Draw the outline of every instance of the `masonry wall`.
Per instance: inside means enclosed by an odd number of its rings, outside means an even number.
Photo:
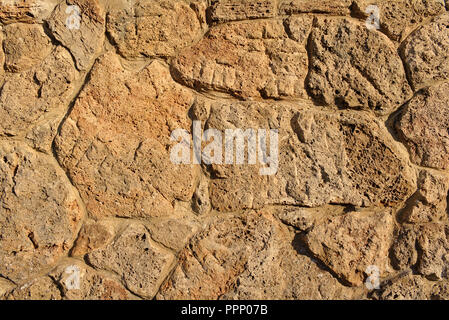
[[[449,295],[449,225],[448,221],[449,157],[449,3],[440,0],[259,0],[130,0],[0,1],[0,87],[0,299],[447,299]],[[243,164],[231,157],[232,164],[226,162],[226,129],[267,135],[265,149],[244,147]]]

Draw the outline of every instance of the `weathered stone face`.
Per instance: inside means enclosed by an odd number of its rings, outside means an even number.
[[[449,93],[449,81],[435,86],[426,88],[416,94],[406,106],[396,124],[396,127],[400,134],[401,139],[407,147],[411,155],[411,159],[415,164],[440,169],[449,169],[449,133],[447,129],[449,126],[449,117],[447,116]]]
[[[393,205],[404,201],[413,193],[415,186],[415,175],[408,162],[375,119],[365,113],[339,112],[325,112],[305,107],[300,111],[280,104],[273,107],[261,103],[231,104],[217,103],[212,106],[206,127],[222,130],[236,128],[246,129],[250,128],[279,129],[279,170],[272,176],[260,176],[258,165],[211,165],[211,172],[214,177],[210,187],[211,206],[220,211],[232,211],[248,208],[259,208],[268,204],[295,204],[316,207],[331,203],[351,204],[356,206]]]
[[[177,51],[192,44],[203,32],[203,21],[205,13],[200,11],[196,11],[188,2],[172,0],[137,0],[134,5],[125,6],[124,8],[114,10],[109,13],[107,27],[109,33],[116,44],[120,53],[125,57],[129,58],[163,56],[174,56]],[[198,0],[198,7],[201,11],[201,2]]]
[[[307,72],[307,53],[305,49],[305,38],[300,42],[289,38],[281,18],[276,20],[248,21],[220,25],[211,29],[205,38],[192,47],[181,51],[179,56],[173,61],[172,72],[177,80],[193,88],[203,90],[223,92],[242,98],[258,98],[263,97],[272,98],[295,97],[305,97],[304,82]],[[311,20],[304,19],[304,33],[311,28]]]
[[[435,17],[431,23],[425,25],[413,33],[405,42],[403,49],[404,62],[411,81],[413,86],[417,89],[430,85],[436,81],[449,80],[449,66],[448,62],[449,58],[449,12]]]
[[[108,52],[95,65],[91,73],[90,80],[78,98],[68,118],[64,123],[55,141],[56,152],[59,162],[68,172],[73,182],[80,192],[89,212],[96,217],[114,216],[129,217],[154,217],[168,215],[173,211],[173,202],[178,199],[188,201],[193,195],[197,169],[192,165],[177,166],[171,163],[167,149],[174,143],[170,141],[170,132],[178,128],[190,129],[187,114],[193,100],[192,94],[177,84],[171,79],[168,69],[158,62],[154,61],[140,71],[126,71],[121,65],[117,56]],[[105,73],[114,74],[114,78],[103,77]]]
[[[67,254],[72,245],[78,231],[82,214],[80,207],[73,190],[69,187],[67,179],[51,158],[35,152],[21,143],[15,143],[3,141],[0,147],[0,189],[1,193],[0,222],[1,237],[0,242],[0,258],[2,262],[0,266],[0,274],[5,277],[15,282],[19,282],[39,273],[48,265],[55,263],[61,257]]]
[[[396,109],[410,98],[411,93],[400,58],[395,48],[385,35],[368,30],[365,24],[356,23],[349,19],[333,18],[318,18],[312,31],[309,44],[311,53],[310,70],[307,83],[307,87],[311,95],[320,102],[329,105],[334,104],[342,108],[372,110],[379,114],[388,114]]]

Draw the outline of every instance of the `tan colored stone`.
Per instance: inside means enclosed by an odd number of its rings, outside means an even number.
[[[418,190],[415,194],[412,202],[409,207],[405,210],[404,217],[404,221],[411,223],[422,223],[444,221],[448,219],[447,205],[449,193],[449,179],[447,175],[440,173],[427,170],[421,170],[418,181]]]
[[[168,248],[179,251],[185,246],[196,231],[197,227],[195,224],[188,221],[184,221],[177,219],[163,219],[163,220],[151,222],[148,226],[152,239]]]
[[[393,219],[391,213],[387,210],[376,212],[352,212],[339,216],[330,218],[324,223],[314,226],[305,236],[305,241],[312,253],[324,263],[343,280],[349,284],[357,286],[362,285],[366,277],[365,273],[368,267],[373,265],[378,267],[382,276],[387,268],[388,258],[388,252],[393,232]]]
[[[174,258],[172,253],[154,244],[150,239],[150,234],[144,226],[139,224],[133,224],[127,228],[110,244],[106,247],[93,252],[88,255],[88,262],[96,268],[107,270],[117,273],[123,280],[127,288],[134,293],[140,296],[151,299],[156,293],[163,280],[167,275],[173,262]]]
[[[380,18],[380,31],[385,33],[390,39],[400,42],[405,39],[408,34],[429,18],[440,14],[445,11],[443,0],[385,0],[381,1],[371,0],[355,0],[355,11],[364,18],[368,18],[368,14],[365,11],[369,5],[374,5],[379,8]]]
[[[402,151],[396,147],[389,134],[379,122],[366,113],[322,111],[313,107],[302,106],[293,108],[282,104],[271,105],[260,103],[229,103],[217,102],[212,105],[210,117],[205,127],[221,130],[239,128],[244,130],[250,128],[279,129],[279,162],[277,171],[274,175],[260,176],[260,165],[247,165],[246,159],[244,165],[212,165],[209,169],[211,173],[210,196],[212,207],[219,211],[233,211],[250,208],[259,208],[268,204],[290,204],[317,207],[329,204],[351,204],[357,206],[371,206],[378,205],[395,206],[406,200],[416,189],[415,173]]]
[[[392,252],[396,267],[403,268],[415,266],[420,274],[431,280],[449,279],[449,238],[449,226],[437,223],[430,223],[422,225],[405,225],[401,230],[398,238],[395,242]]]
[[[50,272],[50,276],[59,286],[63,299],[68,300],[128,300],[135,299],[132,294],[128,292],[120,282],[112,277],[96,271],[82,263],[76,260],[72,260],[63,263]],[[79,284],[74,281],[76,276],[79,276]],[[80,288],[75,288],[77,284]]]
[[[55,140],[55,149],[59,162],[68,172],[73,182],[80,192],[90,214],[96,217],[110,216],[133,217],[155,217],[166,216],[173,212],[173,204],[175,200],[189,201],[192,197],[196,183],[197,170],[194,165],[174,165],[167,150],[175,143],[170,141],[170,135],[173,130],[180,128],[190,130],[190,121],[187,114],[193,102],[192,94],[173,81],[167,68],[159,62],[154,61],[140,71],[125,71],[116,55],[107,52],[94,66],[89,81],[79,96],[69,116],[61,127],[60,133]],[[104,77],[112,73],[114,77]]]
[[[318,13],[326,13],[336,15],[349,15],[352,2],[351,0],[279,0],[280,4],[279,3],[280,13],[283,14],[288,14],[307,13],[311,12]]]
[[[71,256],[81,256],[103,247],[107,245],[112,239],[114,235],[114,228],[106,222],[87,221],[85,222],[71,251]]]
[[[108,15],[107,30],[116,44],[121,55],[128,58],[163,56],[174,56],[177,51],[192,44],[196,39],[202,35],[204,26],[198,16],[194,9],[189,6],[189,1],[163,0],[137,0],[135,4],[121,9],[112,10]]]
[[[50,14],[55,6],[60,0],[3,0],[0,4],[0,21],[5,24],[20,22],[28,23],[41,22]]]
[[[208,226],[194,237],[186,248],[180,253],[179,264],[167,282],[162,286],[157,299],[282,299],[331,299],[337,297],[348,297],[348,291],[329,274],[324,272],[308,258],[296,252],[291,245],[292,237],[285,228],[280,228],[269,215],[253,213],[246,213],[242,216],[222,216],[213,218],[208,221]]]
[[[446,13],[434,18],[432,22],[422,27],[410,35],[407,39],[403,47],[404,62],[411,82],[415,89],[418,89],[428,85],[432,85],[433,82],[443,80],[449,80],[449,13]]]
[[[307,82],[308,91],[317,101],[330,105],[336,105],[342,108],[348,108],[372,110],[378,114],[389,114],[405,102],[411,95],[411,89],[407,82],[401,60],[394,46],[388,38],[380,33],[372,32],[362,23],[358,23],[346,18],[327,18],[318,18],[312,31],[310,41],[310,71]]]
[[[221,23],[229,21],[262,18],[268,18],[276,16],[277,12],[277,0],[264,0],[260,1],[246,0],[215,0],[210,8],[210,12],[212,21]]]
[[[441,169],[449,169],[449,133],[447,129],[449,126],[449,119],[447,115],[449,107],[447,103],[449,96],[449,82],[426,88],[416,94],[401,113],[400,117],[396,123],[396,128],[399,132],[400,137],[410,152],[412,162],[419,165]]]
[[[11,292],[7,297],[8,300],[61,300],[61,294],[58,288],[51,278],[44,276],[33,280],[23,285],[18,287]]]
[[[5,299],[7,294],[8,294],[14,289],[15,285],[11,282],[5,279],[1,278],[0,279],[0,300],[4,300]]]
[[[75,68],[73,64],[73,59],[67,51],[61,47],[57,47],[39,64],[28,70],[21,73],[11,75],[5,82],[0,95],[0,117],[2,120],[0,124],[0,135],[17,135],[26,130],[33,124],[40,120],[47,113],[52,111],[64,109],[72,92],[76,80],[78,76]]]
[[[431,286],[426,280],[419,276],[411,275],[406,275],[401,277],[397,280],[389,284],[382,289],[379,295],[379,299],[384,300],[430,300],[430,294]]]
[[[205,214],[209,213],[212,207],[211,204],[210,200],[209,187],[209,180],[205,177],[201,177],[198,185],[195,191],[193,199],[193,209],[196,213],[201,214]]]
[[[93,58],[97,55],[102,48],[104,39],[105,29],[105,15],[97,0],[73,0],[68,3],[61,3],[54,11],[52,15],[47,22],[50,29],[54,37],[66,47],[72,54],[76,62],[76,65],[79,70],[87,70],[93,62]],[[67,24],[67,13],[68,5],[76,5],[80,10],[80,16],[81,20],[79,28],[69,28]]]
[[[38,25],[32,25],[19,23],[6,26],[4,29],[5,34],[5,38],[3,46],[5,53],[5,69],[11,72],[20,72],[29,69],[35,65],[40,63],[44,59],[51,53],[52,47],[51,41],[44,32],[42,26]]]
[[[307,65],[308,59],[305,45],[289,38],[285,30],[282,19],[275,20],[262,20],[246,21],[220,25],[213,27],[205,38],[192,47],[181,51],[179,56],[173,61],[172,68],[174,77],[180,82],[198,90],[210,90],[227,93],[241,98],[262,97],[274,98],[305,97],[304,84],[307,73]],[[311,20],[304,19],[305,23],[311,24]]]
[[[63,116],[60,112],[54,112],[53,114],[47,115],[42,121],[37,123],[26,135],[25,138],[29,145],[38,151],[43,152],[48,154],[52,154],[52,144],[57,132],[60,123]]]
[[[3,141],[0,147],[0,191],[2,205],[0,209],[0,232],[2,236],[0,240],[0,275],[15,282],[19,282],[39,273],[43,268],[54,263],[70,249],[77,234],[82,214],[78,203],[69,182],[62,172],[54,166],[54,161],[48,156],[36,153],[21,143],[11,143]]]

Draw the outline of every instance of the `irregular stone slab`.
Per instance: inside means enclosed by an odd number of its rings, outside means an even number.
[[[196,183],[197,169],[194,165],[175,165],[170,161],[169,148],[176,143],[170,141],[171,132],[179,128],[189,130],[191,126],[188,116],[188,111],[193,102],[192,94],[173,81],[167,68],[159,62],[154,61],[140,71],[126,71],[121,65],[118,57],[112,53],[106,53],[93,67],[89,81],[79,96],[68,118],[61,127],[60,133],[55,140],[55,150],[60,164],[66,169],[85,202],[89,213],[96,217],[112,216],[131,217],[156,217],[168,215],[174,211],[173,204],[175,200],[189,201],[192,197]],[[104,77],[112,73],[115,77]]]
[[[243,103],[231,103],[217,102],[212,104],[209,119],[205,126],[223,132],[227,129],[239,128],[245,130],[250,128],[279,129],[278,163],[277,170],[273,175],[260,175],[260,161],[255,165],[248,165],[247,156],[243,165],[224,165],[214,164],[209,167],[212,178],[210,186],[210,196],[212,207],[217,210],[231,212],[247,208],[260,208],[268,204],[290,204],[317,207],[329,204],[351,204],[357,206],[395,206],[406,200],[416,189],[416,180],[415,173],[407,159],[408,155],[398,148],[382,124],[366,113],[356,112],[336,112],[322,111],[313,106],[291,107],[283,104]]]
[[[123,280],[127,288],[137,295],[150,299],[153,298],[162,282],[167,275],[173,262],[174,258],[173,254],[166,250],[154,244],[150,239],[150,234],[144,226],[139,224],[133,224],[124,230],[111,244],[104,248],[93,252],[88,255],[88,262],[96,268],[108,270],[117,273]]]
[[[312,31],[310,39],[310,72],[307,82],[309,93],[319,102],[344,108],[372,110],[378,114],[389,114],[405,102],[411,95],[411,90],[406,78],[401,59],[397,53],[395,47],[387,37],[377,32],[372,32],[363,24],[355,22],[346,18],[318,18]]]
[[[336,15],[349,15],[350,11],[350,7],[352,3],[352,0],[280,0],[279,6],[280,10],[280,14],[288,14],[307,13],[311,12],[318,13],[326,13]]]
[[[5,300],[5,296],[11,292],[14,289],[15,285],[11,282],[5,279],[1,278],[0,279],[0,300]]]
[[[82,256],[93,251],[101,248],[105,246],[113,239],[114,233],[114,227],[105,221],[96,222],[94,221],[86,221],[81,229],[77,239],[71,252],[71,256]]]
[[[381,288],[381,292],[379,292],[377,298],[381,300],[426,300],[430,299],[430,293],[432,285],[427,281],[423,277],[409,274],[405,275]]]
[[[126,300],[135,299],[131,293],[127,291],[123,285],[118,280],[97,271],[76,260],[71,260],[63,263],[50,272],[49,276],[57,283],[61,291],[61,295],[64,300]],[[79,276],[79,283],[76,283],[74,276]],[[79,284],[79,288],[75,287]]]
[[[33,280],[23,285],[16,288],[7,296],[7,300],[61,300],[61,294],[56,284],[48,276],[44,276]]]
[[[380,16],[379,22],[381,27],[380,31],[385,33],[390,39],[400,42],[405,39],[407,35],[427,19],[431,17],[436,16],[445,12],[444,1],[440,0],[434,0],[430,1],[426,0],[397,0],[393,1],[387,0],[382,1],[370,0],[355,0],[355,12],[364,17],[368,17],[366,10],[370,5],[374,5],[378,7]]]
[[[41,25],[32,25],[19,23],[6,26],[4,29],[5,35],[5,39],[3,45],[5,52],[6,59],[5,64],[5,70],[12,72],[20,72],[29,69],[35,65],[41,63],[43,59],[47,57],[51,52],[53,47],[50,38],[47,37]]]
[[[177,219],[162,219],[164,220],[155,221],[151,222],[148,226],[153,240],[164,245],[166,247],[174,250],[179,251],[186,245],[197,229],[197,226],[193,223]]]
[[[105,15],[97,0],[72,0],[69,4],[78,6],[80,13],[80,23],[79,28],[70,28],[67,24],[67,20],[68,16],[67,11],[69,5],[64,2],[57,6],[52,15],[47,22],[50,29],[54,37],[64,45],[71,52],[75,59],[78,70],[85,70],[89,68],[96,54],[102,49],[104,40],[105,28]]]
[[[402,228],[398,237],[394,244],[392,252],[396,266],[402,268],[415,266],[420,274],[432,280],[436,280],[449,279],[449,228],[446,224],[432,223],[422,225],[406,225]]]
[[[304,84],[307,73],[307,65],[308,59],[304,40],[303,43],[290,39],[284,27],[282,19],[275,20],[262,20],[246,21],[220,25],[213,27],[204,39],[192,47],[181,51],[179,56],[175,59],[171,65],[174,77],[181,83],[198,90],[211,90],[228,93],[241,98],[262,97],[272,98],[291,97],[305,97]],[[311,20],[303,20],[307,23],[311,24]]]
[[[16,23],[16,22],[33,23],[37,22],[38,23],[42,22],[53,10],[59,0],[3,0],[0,4],[0,21],[5,24]]]
[[[128,58],[148,57],[159,56],[173,56],[177,51],[190,45],[203,34],[203,28],[205,27],[194,8],[190,7],[188,1],[165,0],[137,0],[133,6],[113,10],[108,14],[107,29],[112,38],[115,42],[121,55]]]
[[[386,210],[377,212],[353,212],[339,216],[330,218],[323,224],[315,225],[305,236],[305,241],[311,252],[339,276],[341,279],[350,284],[356,286],[362,285],[366,276],[365,271],[370,266],[376,266],[380,271],[381,275],[386,271],[388,260],[388,252],[393,232],[393,218],[391,212]]]
[[[64,109],[72,92],[76,80],[78,75],[74,66],[72,58],[68,52],[61,47],[57,47],[39,64],[28,70],[18,74],[11,75],[5,82],[0,95],[0,117],[2,120],[0,124],[0,135],[17,135],[26,130],[33,124],[39,120],[48,112]]]
[[[448,216],[447,209],[447,205],[449,197],[449,179],[447,175],[441,173],[428,170],[421,170],[418,180],[418,189],[411,204],[406,209],[403,215],[404,221],[411,223],[422,223],[435,222],[447,220]]]
[[[418,89],[430,84],[431,86],[433,81],[449,80],[449,13],[445,13],[433,19],[433,21],[416,31],[408,37],[403,47],[403,51],[404,61],[409,77],[414,88]]]
[[[449,169],[449,133],[447,129],[449,126],[449,119],[447,116],[449,109],[447,102],[449,98],[449,82],[432,87],[426,88],[416,94],[407,105],[396,123],[396,128],[399,132],[400,138],[407,147],[410,153],[411,160],[416,164],[423,166],[441,169]]]
[[[210,8],[211,21],[222,23],[229,21],[262,18],[269,18],[277,15],[277,0],[264,0],[255,2],[250,0],[215,0]]]
[[[5,60],[5,56],[3,50],[3,46],[1,46],[0,51],[0,65],[2,65],[3,67]],[[4,75],[4,68],[0,68],[0,85],[3,85]],[[0,43],[3,43],[3,34],[4,33],[0,32]]]
[[[348,297],[348,291],[329,274],[322,270],[308,258],[297,253],[291,245],[293,239],[286,229],[278,226],[274,219],[267,214],[245,213],[245,216],[221,216],[210,219],[206,228],[195,236],[187,247],[180,253],[179,264],[168,280],[161,288],[156,298],[169,300],[192,299],[204,299],[208,300],[225,299],[329,299],[339,297]]]
[[[0,197],[2,205],[0,209],[0,232],[2,236],[0,240],[0,275],[15,282],[19,282],[39,273],[46,266],[54,263],[61,257],[66,254],[72,246],[79,228],[79,224],[82,214],[78,203],[68,180],[55,166],[52,159],[48,156],[34,152],[28,147],[19,143],[12,143],[3,141],[0,147]]]

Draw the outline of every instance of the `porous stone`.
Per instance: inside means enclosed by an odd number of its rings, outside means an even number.
[[[176,251],[180,251],[187,244],[189,240],[194,234],[197,230],[197,225],[189,221],[185,221],[177,219],[163,219],[158,221],[154,221],[148,224],[148,228],[151,234],[152,239],[168,248],[172,249]]]
[[[414,88],[418,89],[431,84],[436,81],[449,80],[449,12],[434,18],[431,23],[425,25],[410,35],[407,39],[403,47],[404,62],[411,82]]]
[[[76,260],[67,261],[57,267],[48,274],[60,288],[62,299],[67,300],[130,300],[135,298],[120,282],[112,277],[97,271]]]
[[[447,129],[449,126],[449,119],[447,115],[449,107],[447,103],[449,96],[449,81],[441,84],[426,88],[417,93],[406,106],[397,120],[396,125],[400,138],[409,150],[412,162],[418,165],[440,169],[449,169],[449,133]]]
[[[325,273],[313,262],[308,258],[299,254],[293,248],[290,244],[293,240],[291,234],[284,228],[280,228],[269,215],[257,213],[247,213],[242,216],[229,216],[215,217],[208,221],[208,226],[194,237],[186,248],[180,253],[179,264],[157,295],[156,299],[311,299],[315,298],[330,299],[337,297],[349,297],[350,293],[331,276]]]
[[[449,275],[448,271],[449,249],[449,242],[448,237],[449,233],[449,229],[447,225],[438,223],[431,223],[422,225],[406,225],[402,228],[398,237],[393,246],[392,254],[397,267],[402,268],[414,266],[420,274],[431,280],[437,280],[448,279]]]
[[[133,224],[128,227],[110,244],[104,248],[100,249],[88,254],[87,258],[89,263],[96,268],[111,271],[117,273],[123,280],[127,288],[132,292],[142,297],[151,299],[156,293],[159,287],[169,272],[175,256],[167,250],[154,244],[147,229],[142,224]]]
[[[0,21],[5,24],[18,23],[16,22],[31,23],[38,23],[42,22],[45,18],[49,16],[58,2],[60,0],[3,0],[0,4]]]
[[[20,286],[15,289],[7,296],[7,300],[61,300],[61,294],[56,284],[47,276],[42,276]]]
[[[86,70],[91,64],[96,55],[102,49],[105,31],[105,15],[97,0],[71,0],[73,1],[63,2],[55,8],[51,16],[47,21],[49,27],[54,37],[66,47],[71,53],[76,61],[76,65],[79,70]],[[70,25],[73,21],[68,20],[70,8],[69,6],[77,6],[80,12],[70,12],[70,14],[79,15],[79,28],[77,24]]]
[[[223,132],[227,129],[239,128],[243,130],[251,128],[279,129],[277,171],[270,175],[260,175],[261,164],[248,165],[245,154],[245,165],[234,165],[214,164],[208,167],[213,177],[209,188],[212,207],[219,211],[234,211],[247,208],[259,208],[268,204],[290,204],[317,207],[329,204],[351,204],[357,206],[374,206],[378,205],[395,206],[406,200],[416,189],[416,176],[405,154],[396,146],[389,135],[379,122],[366,113],[344,112],[330,112],[304,106],[300,109],[281,104],[271,105],[260,103],[216,103],[212,104],[210,117],[206,124],[207,128],[214,128]]]
[[[249,98],[266,97],[270,98],[305,97],[304,84],[307,73],[307,67],[308,59],[304,41],[302,43],[289,38],[281,19],[274,20],[262,20],[246,21],[220,25],[213,27],[203,39],[192,47],[182,50],[171,66],[175,79],[188,86],[200,90],[224,92],[245,99]],[[311,20],[304,19],[303,21],[311,26]]]
[[[279,3],[280,14],[286,14],[309,13],[311,12],[316,13],[324,13],[336,15],[349,15],[352,2],[351,0],[280,0]]]
[[[35,65],[41,63],[43,59],[47,57],[51,52],[53,47],[50,40],[44,32],[42,26],[38,25],[33,25],[21,23],[9,25],[4,28],[5,38],[3,45],[5,56],[5,70],[12,72],[20,72],[29,69]]]
[[[107,30],[116,44],[121,55],[128,58],[149,57],[157,56],[168,57],[173,56],[179,50],[190,45],[203,34],[204,27],[201,17],[197,15],[195,7],[189,6],[189,1],[163,0],[139,0],[123,8],[114,9],[109,13],[107,23]]]
[[[395,281],[389,284],[382,288],[378,298],[381,300],[425,300],[430,299],[431,286],[426,280],[419,276],[409,274],[401,277]]]
[[[67,178],[56,167],[50,157],[35,152],[21,143],[11,143],[3,141],[0,147],[0,188],[1,192],[0,229],[2,236],[0,240],[0,275],[15,282],[19,282],[39,273],[43,268],[54,263],[70,249],[77,233],[82,215],[79,204]]]
[[[354,11],[358,14],[367,18],[370,12],[366,12],[368,7],[374,5],[379,9],[379,15],[380,31],[385,33],[390,39],[400,42],[406,38],[410,33],[429,18],[436,16],[445,12],[444,2],[441,0],[396,0],[392,1],[388,0],[383,1],[367,0],[357,0],[353,3],[355,7]]]
[[[369,266],[376,266],[382,275],[387,268],[388,258],[388,252],[393,233],[393,220],[391,212],[386,210],[377,212],[352,212],[339,216],[330,218],[322,224],[316,224],[312,228],[305,236],[305,242],[312,253],[324,263],[343,280],[351,285],[357,286],[362,285],[366,277],[365,272]]]
[[[214,0],[210,9],[210,15],[212,21],[221,23],[229,21],[262,18],[268,18],[276,16],[277,12],[277,0],[262,0],[258,1],[246,0]]]
[[[171,162],[168,151],[174,142],[170,141],[171,132],[177,128],[190,130],[190,123],[187,113],[193,102],[192,94],[173,81],[167,68],[155,60],[139,71],[128,71],[123,68],[117,56],[112,53],[106,53],[93,67],[89,81],[84,88],[55,140],[56,155],[60,163],[68,172],[72,181],[79,191],[90,214],[96,217],[112,216],[131,217],[150,217],[166,216],[173,212],[175,200],[189,201],[192,197],[196,183],[197,170],[194,165],[176,165]],[[105,77],[104,74],[114,74],[114,78]]]
[[[10,135],[15,136],[27,130],[31,125],[36,123],[49,112],[57,110],[64,110],[78,77],[72,58],[68,52],[61,47],[57,47],[39,64],[26,71],[9,76],[4,83],[0,96],[0,117],[2,121],[0,124],[0,135]]]
[[[378,114],[389,114],[405,102],[411,95],[411,90],[406,78],[402,62],[394,46],[387,37],[379,33],[372,32],[363,24],[358,23],[346,18],[318,18],[311,33],[309,46],[310,50],[310,71],[307,81],[307,88],[310,94],[321,103],[338,106],[344,108],[372,110]]]
[[[418,180],[418,189],[413,198],[412,202],[403,214],[404,221],[411,223],[423,223],[443,221],[447,220],[448,214],[447,209],[449,185],[449,178],[445,174],[428,170],[421,170]]]

